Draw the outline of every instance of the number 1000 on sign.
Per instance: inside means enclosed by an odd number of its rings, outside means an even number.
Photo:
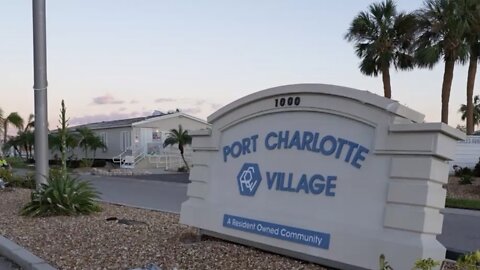
[[[300,97],[296,96],[298,97],[279,98],[276,98],[275,101],[275,107],[295,106],[301,105],[300,104],[301,100]]]

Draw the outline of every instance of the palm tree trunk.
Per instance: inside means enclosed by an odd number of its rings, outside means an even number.
[[[189,167],[187,162],[186,161],[184,157],[184,155],[185,154],[181,153],[181,156],[183,160],[186,167],[187,173],[189,171]]]
[[[442,87],[442,93],[441,98],[442,106],[441,117],[441,121],[446,124],[448,124],[449,106],[449,100],[453,78],[453,76],[455,61],[449,59],[445,61],[445,66]]]
[[[391,99],[391,86],[389,70],[387,67],[382,67],[382,77],[384,89],[384,97]]]
[[[470,135],[474,133],[474,126],[473,103],[473,93],[477,68],[478,54],[474,47],[470,51],[470,56],[467,80],[467,98],[466,123],[467,135]]]

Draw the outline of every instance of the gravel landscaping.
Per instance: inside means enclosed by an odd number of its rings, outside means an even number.
[[[14,241],[59,269],[133,269],[153,263],[165,269],[328,269],[317,265],[261,251],[257,249],[235,244],[208,237],[199,239],[196,229],[178,223],[179,215],[102,203],[103,212],[88,216],[36,218],[26,218],[18,215],[19,210],[29,200],[30,190],[22,189],[15,189],[11,191],[0,191],[0,234]],[[453,198],[480,199],[480,179],[476,179],[472,185],[458,185],[458,177],[450,177],[447,187],[447,196]],[[448,264],[443,269],[454,269],[453,264]],[[108,221],[112,216],[117,219]]]
[[[178,224],[179,215],[107,204],[102,204],[103,212],[89,216],[36,218],[19,217],[18,210],[29,200],[30,190],[17,189],[13,191],[0,191],[0,234],[19,244],[60,269],[131,269],[153,263],[165,269],[320,269],[327,269],[316,265],[211,238],[207,238],[197,241],[196,229]],[[116,217],[134,225],[122,224],[118,221],[105,221],[110,217]]]
[[[466,199],[480,200],[480,178],[474,178],[473,183],[470,185],[459,185],[458,183],[460,179],[459,177],[450,177],[447,186],[446,184],[447,193],[447,197],[451,198]]]

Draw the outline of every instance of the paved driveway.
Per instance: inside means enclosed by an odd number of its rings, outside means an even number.
[[[128,177],[112,177],[85,175],[80,178],[91,181],[96,188],[102,193],[101,198],[105,201],[150,209],[179,213],[181,203],[187,199],[187,190],[188,176],[185,174],[166,174],[164,175],[156,175]],[[438,236],[438,240],[449,250],[449,258],[453,258],[456,254],[480,249],[480,211],[475,211],[451,209],[444,210],[444,222],[442,234]]]

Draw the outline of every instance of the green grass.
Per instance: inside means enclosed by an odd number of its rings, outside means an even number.
[[[451,198],[447,198],[446,201],[446,207],[455,208],[469,209],[480,210],[480,200],[462,199]]]

